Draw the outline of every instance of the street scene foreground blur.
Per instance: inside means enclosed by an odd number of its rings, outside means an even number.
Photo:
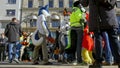
[[[120,0],[115,1],[113,0],[109,1],[109,0],[98,1],[92,0],[91,1],[87,0],[1,0],[0,7],[0,40],[0,67],[11,67],[18,68],[22,67],[35,68],[55,68],[59,65],[59,68],[64,68],[66,67],[75,68],[120,68]]]

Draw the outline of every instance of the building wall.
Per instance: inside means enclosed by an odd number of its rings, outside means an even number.
[[[3,30],[6,26],[6,24],[8,24],[10,22],[11,18],[15,17],[19,20],[20,20],[21,10],[21,0],[16,0],[16,4],[10,4],[9,5],[8,0],[0,0],[0,22],[2,25],[2,27],[0,27],[1,30],[2,28],[2,31],[0,30],[0,33],[3,32]],[[9,9],[15,10],[15,16],[8,16],[6,10],[10,10]]]
[[[29,15],[30,13],[35,14],[37,15],[38,11],[38,7],[39,5],[42,6],[42,5],[45,6],[47,4],[49,4],[49,0],[33,0],[33,8],[28,8],[28,0],[23,0],[22,13],[22,20],[23,20],[25,16]],[[54,1],[53,6],[53,8],[49,8],[50,12],[51,13],[55,13],[56,12],[61,15],[64,8],[66,8],[70,9],[69,4],[69,0],[63,0],[63,5],[64,7],[63,8],[59,8],[59,0],[52,0]],[[75,1],[77,0],[72,0]]]
[[[19,21],[20,19],[20,10],[21,0],[16,0],[16,4],[8,4],[8,0],[1,0],[0,5],[0,14],[1,12],[0,16],[0,20],[9,20],[13,17],[16,17]],[[6,13],[7,8],[8,9],[15,9],[16,11],[16,12],[15,16],[7,16]]]
[[[38,9],[38,7],[43,5],[43,6],[47,4],[49,4],[49,0],[33,0],[33,7],[32,8],[28,8],[28,0],[23,0],[22,11],[22,20],[24,20],[26,16],[28,16],[32,14],[37,16],[38,12],[39,7]],[[49,8],[51,14],[56,13],[59,15],[60,15],[61,18],[59,19],[63,19],[64,17],[62,13],[63,13],[64,8],[67,8],[69,12],[70,11],[72,10],[72,7],[69,7],[69,0],[63,0],[63,8],[59,8],[59,0],[52,0],[54,1],[53,6],[53,8]],[[116,8],[117,13],[120,11],[118,10],[120,9]],[[76,1],[78,0],[73,0],[73,2]],[[119,1],[120,1],[120,0],[117,0]]]

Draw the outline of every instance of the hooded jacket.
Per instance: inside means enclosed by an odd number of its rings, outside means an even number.
[[[7,25],[5,29],[5,33],[4,31],[6,37],[8,38],[8,42],[15,42],[19,41],[20,37],[22,33],[20,25],[15,23],[16,22],[11,22],[8,24]]]

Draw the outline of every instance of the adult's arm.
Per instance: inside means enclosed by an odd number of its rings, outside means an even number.
[[[9,25],[7,24],[4,32],[5,36],[8,37],[8,36],[9,27],[8,29]]]

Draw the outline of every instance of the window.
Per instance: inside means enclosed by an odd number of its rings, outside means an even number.
[[[69,0],[69,7],[72,7],[73,3],[73,0]]]
[[[33,0],[28,0],[28,8],[32,8],[33,6]]]
[[[117,16],[118,23],[119,25],[118,33],[120,36],[120,16]]]
[[[9,16],[15,16],[15,10],[13,10],[9,9],[11,10],[6,10],[6,15]]]
[[[120,1],[117,1],[116,4],[117,4],[117,8],[120,8]]]
[[[60,22],[58,21],[53,21],[52,23],[52,27],[59,27],[60,26]]]
[[[16,4],[16,0],[8,0],[8,4]]]
[[[63,0],[59,0],[59,6],[60,8],[63,7]]]
[[[49,0],[49,7],[52,8],[53,6],[53,0]]]
[[[120,24],[120,16],[117,16],[118,23]]]

